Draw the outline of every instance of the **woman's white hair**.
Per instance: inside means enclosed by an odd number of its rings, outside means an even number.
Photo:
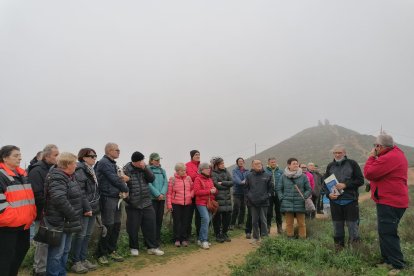
[[[377,137],[376,142],[376,143],[381,145],[385,147],[392,147],[394,146],[394,142],[392,136],[391,136],[387,134],[381,134]]]

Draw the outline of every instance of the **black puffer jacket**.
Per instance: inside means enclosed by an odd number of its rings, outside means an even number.
[[[32,189],[34,193],[35,199],[35,203],[37,210],[37,215],[36,220],[39,220],[41,218],[45,203],[45,187],[46,177],[49,171],[52,166],[51,164],[47,164],[43,159],[34,164],[30,169],[28,173],[28,182],[32,185]]]
[[[59,168],[52,168],[46,179],[45,188],[46,197],[45,216],[47,222],[57,229],[63,229],[63,231],[68,233],[79,232],[81,231],[81,226],[80,221],[84,207],[86,208],[86,198],[84,197],[79,184],[75,180],[73,176],[71,177],[66,174]]]
[[[96,215],[100,213],[100,209],[99,202],[100,196],[98,188],[98,184],[96,178],[93,174],[92,169],[88,169],[87,165],[83,162],[78,162],[75,174],[76,181],[79,183],[82,190],[87,200],[89,207],[92,211],[93,215]]]
[[[124,173],[131,178],[127,183],[129,190],[129,197],[125,200],[128,204],[128,208],[142,209],[152,205],[152,196],[150,188],[148,183],[152,183],[155,179],[154,175],[148,166],[144,169],[138,168],[132,165],[131,162],[124,166]]]
[[[214,185],[218,191],[218,192],[215,197],[215,200],[219,203],[219,207],[218,212],[227,212],[232,211],[231,194],[231,188],[233,184],[232,178],[229,172],[225,169],[223,170],[217,169],[212,172],[212,177],[214,184]],[[219,185],[218,182],[222,182]]]

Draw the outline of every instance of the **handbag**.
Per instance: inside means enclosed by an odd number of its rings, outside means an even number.
[[[208,198],[207,206],[206,206],[209,212],[213,214],[213,215],[217,213],[219,206],[218,202],[214,200],[211,199],[210,194],[209,196],[209,200]]]
[[[33,240],[38,242],[47,244],[50,246],[59,246],[61,242],[63,234],[63,231],[52,227],[50,224],[48,224],[45,218],[43,218],[40,225],[38,230],[33,239]]]
[[[297,190],[303,199],[304,199],[305,203],[305,210],[308,212],[314,212],[316,209],[311,196],[305,199],[304,196],[296,184],[294,185]]]

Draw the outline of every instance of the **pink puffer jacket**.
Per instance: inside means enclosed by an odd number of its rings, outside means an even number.
[[[189,175],[181,176],[175,173],[174,177],[170,177],[168,184],[168,189],[166,198],[167,202],[167,208],[170,209],[172,208],[172,204],[183,205],[190,205],[194,196],[193,183]]]

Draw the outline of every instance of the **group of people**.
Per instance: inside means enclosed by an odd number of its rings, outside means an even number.
[[[125,201],[126,219],[126,228],[129,238],[130,255],[139,256],[138,232],[141,228],[148,254],[159,256],[164,254],[160,247],[164,210],[171,212],[173,220],[173,242],[176,247],[185,247],[189,246],[194,216],[198,246],[207,250],[211,245],[209,238],[209,225],[212,220],[216,242],[232,242],[228,232],[236,227],[245,228],[246,236],[254,245],[269,234],[274,213],[278,233],[282,233],[282,214],[286,223],[285,231],[288,238],[295,238],[294,221],[296,217],[299,238],[306,239],[306,217],[312,218],[316,215],[306,211],[305,201],[311,197],[318,211],[322,211],[323,197],[329,200],[334,232],[334,242],[336,250],[341,250],[345,245],[345,224],[348,229],[349,245],[360,242],[359,225],[358,188],[364,184],[364,176],[370,181],[372,198],[377,204],[378,230],[383,266],[387,266],[396,273],[405,266],[397,231],[399,222],[408,206],[407,161],[402,151],[395,145],[391,136],[380,134],[364,167],[364,175],[358,163],[347,157],[345,147],[341,145],[334,146],[333,151],[334,160],[328,164],[325,174],[320,174],[314,163],[302,164],[295,158],[289,158],[284,169],[279,168],[275,157],[269,158],[265,169],[260,160],[252,160],[250,171],[246,169],[244,158],[237,158],[235,168],[231,173],[227,170],[223,158],[213,157],[209,163],[200,163],[200,152],[194,149],[190,153],[191,160],[187,163],[176,163],[174,176],[168,178],[160,163],[161,158],[158,153],[151,153],[148,166],[143,154],[137,151],[131,155],[131,161],[121,168],[115,163],[121,152],[117,144],[109,142],[105,147],[105,155],[97,162],[96,150],[82,147],[77,156],[67,152],[60,153],[57,145],[47,145],[38,157],[33,160],[27,171],[20,167],[21,155],[19,147],[10,145],[0,148],[0,239],[2,246],[0,253],[0,266],[4,275],[17,275],[20,266],[30,246],[30,227],[37,233],[42,226],[60,233],[58,244],[49,244],[35,240],[34,275],[66,275],[66,266],[69,256],[73,263],[71,270],[76,273],[84,273],[98,268],[88,257],[89,241],[96,225],[100,228],[100,236],[96,252],[98,263],[104,265],[111,261],[124,261],[116,250],[121,227],[122,207]],[[332,191],[322,180],[334,174],[338,182],[335,186],[337,193]],[[213,211],[212,202],[217,203],[217,208]]]

